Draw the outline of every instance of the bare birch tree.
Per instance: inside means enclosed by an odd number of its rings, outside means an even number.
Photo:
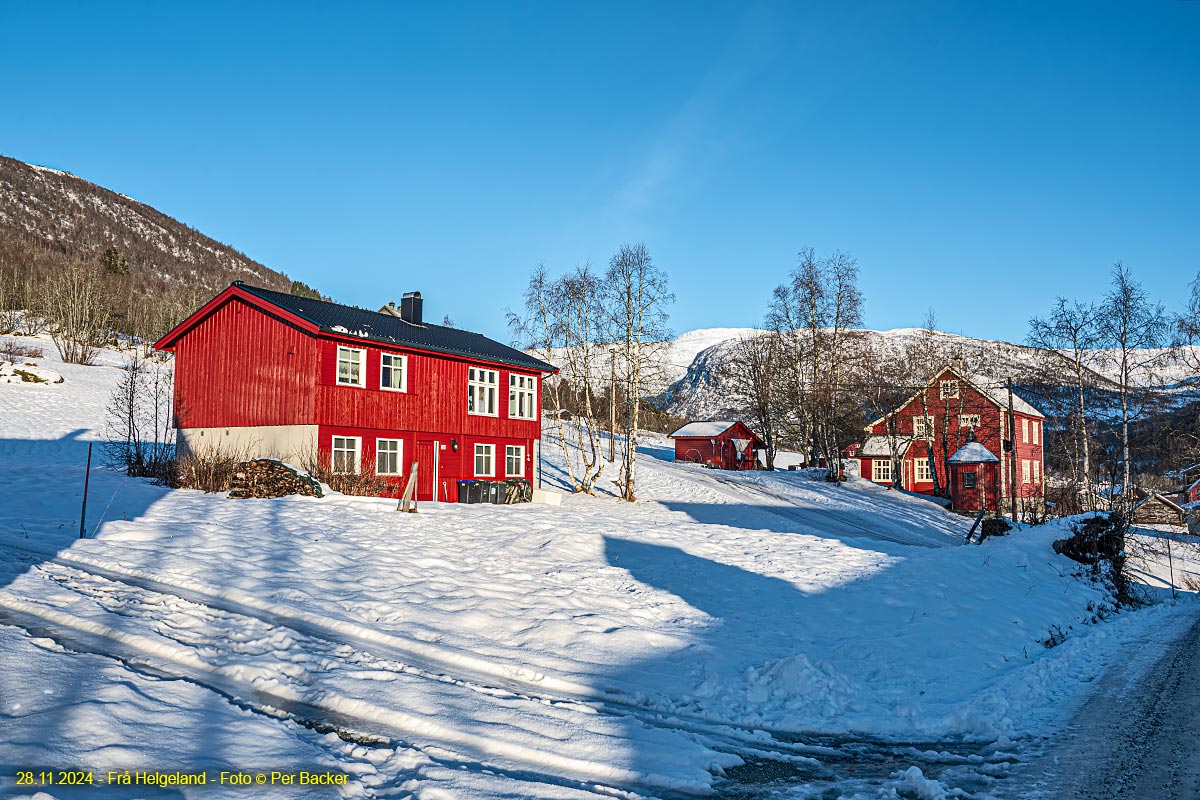
[[[849,401],[846,382],[848,361],[854,352],[855,327],[862,325],[863,297],[857,286],[858,270],[856,261],[846,253],[838,252],[819,260],[811,247],[800,250],[797,266],[788,275],[788,281],[775,289],[768,319],[772,328],[786,338],[794,387],[793,393],[803,412],[811,457],[825,456],[832,478],[836,480],[841,470],[841,439],[844,432],[840,420]]]
[[[1152,303],[1141,284],[1133,278],[1131,271],[1118,261],[1113,268],[1110,289],[1100,307],[1097,319],[1100,343],[1110,351],[1105,356],[1116,372],[1121,412],[1120,428],[1118,432],[1122,457],[1122,505],[1127,506],[1132,498],[1132,454],[1130,446],[1130,419],[1137,415],[1137,404],[1142,399],[1156,369],[1170,355],[1167,349],[1168,320],[1163,305]]]
[[[780,334],[772,331],[760,335],[743,337],[735,343],[726,365],[728,382],[735,400],[746,412],[753,426],[762,438],[765,445],[766,468],[772,471],[779,448],[778,428],[786,413],[782,403],[786,378],[783,366],[785,344]]]
[[[604,349],[597,340],[603,322],[600,301],[601,282],[597,276],[586,263],[554,282],[551,287],[552,312],[560,339],[559,359],[560,375],[574,394],[574,428],[581,467],[575,490],[591,494],[604,469],[602,454],[602,428],[597,419],[596,387],[599,381],[600,362]]]
[[[666,273],[655,266],[645,243],[624,244],[611,259],[604,278],[603,301],[611,340],[617,348],[618,367],[627,398],[619,477],[615,480],[624,501],[636,501],[637,454],[641,405],[648,386],[665,359],[670,337],[667,307],[674,299]]]
[[[515,345],[529,351],[547,363],[553,364],[557,359],[557,351],[562,341],[560,327],[555,317],[552,283],[543,264],[539,264],[531,274],[525,293],[525,316],[509,311],[508,323],[513,333]],[[570,455],[563,416],[564,405],[562,399],[563,381],[557,374],[543,380],[542,416],[548,411],[553,414],[568,480],[574,491],[578,491],[581,486],[574,473],[573,460]]]
[[[1069,460],[1073,484],[1080,493],[1086,508],[1090,509],[1091,493],[1088,489],[1092,473],[1088,397],[1094,373],[1092,367],[1099,334],[1097,323],[1098,310],[1093,304],[1067,300],[1059,296],[1049,316],[1044,319],[1035,317],[1030,320],[1027,339],[1030,345],[1044,349],[1042,369],[1054,383],[1065,359],[1071,364],[1075,399]]]

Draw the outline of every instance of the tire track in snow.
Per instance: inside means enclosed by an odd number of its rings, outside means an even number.
[[[159,636],[140,634],[23,599],[6,590],[0,590],[0,621],[55,640],[68,648],[112,658],[138,671],[161,677],[185,680],[215,692],[239,705],[275,718],[284,717],[320,732],[335,731],[341,738],[368,744],[398,743],[423,753],[432,760],[454,768],[471,765],[517,779],[565,786],[603,794],[618,794],[622,789],[651,790],[661,797],[707,794],[708,785],[675,775],[629,769],[604,761],[567,754],[560,741],[547,740],[542,748],[530,747],[529,737],[487,735],[484,731],[496,725],[462,726],[433,714],[397,709],[330,689],[309,685],[302,694],[255,669],[249,678],[241,665],[214,666],[195,647]],[[105,609],[105,613],[125,622],[130,617]],[[586,751],[603,755],[603,748],[590,747]],[[418,677],[397,671],[395,677]]]
[[[172,574],[170,579],[108,563],[43,551],[2,541],[0,547],[25,552],[47,563],[53,563],[140,589],[173,596],[206,607],[249,618],[330,643],[353,646],[365,652],[395,660],[427,679],[464,686],[488,694],[497,688],[540,703],[585,705],[593,712],[622,717],[632,717],[650,727],[666,728],[700,734],[719,742],[780,754],[805,754],[829,749],[824,742],[843,740],[827,734],[790,731],[757,724],[747,725],[715,717],[684,713],[672,709],[648,707],[614,690],[601,688],[517,666],[511,666],[366,627],[353,622],[326,617],[268,601],[233,588],[219,591],[188,578]],[[816,741],[810,745],[800,739]]]
[[[461,668],[454,659],[424,661],[406,648],[408,640],[339,620],[332,620],[252,598],[257,603],[282,610],[277,614],[238,602],[239,591],[230,589],[224,598],[193,580],[171,575],[172,582],[122,567],[58,554],[53,555],[4,541],[0,546],[41,558],[40,569],[51,563],[143,591],[175,597],[204,608],[244,617],[337,647],[351,645],[367,655],[394,659],[396,675],[453,685],[476,692],[491,701],[501,701],[497,689],[509,693],[518,699],[569,711],[573,705],[593,714],[629,719],[646,728],[684,733],[696,737],[710,749],[748,759],[767,759],[783,764],[792,764],[798,774],[833,773],[839,764],[858,763],[903,749],[909,753],[936,750],[974,749],[962,742],[916,742],[816,732],[798,732],[758,725],[748,726],[720,719],[636,705],[604,690],[582,685],[586,693],[550,693],[534,682],[513,678],[515,669],[482,661],[491,668],[484,676]],[[327,722],[332,726],[354,730],[353,717],[344,723]],[[424,643],[414,642],[425,652],[443,650]],[[565,681],[554,679],[545,683],[560,687]],[[675,786],[670,791],[688,792]],[[360,628],[370,635],[358,636]]]

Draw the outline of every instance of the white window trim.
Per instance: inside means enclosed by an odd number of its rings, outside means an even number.
[[[948,379],[940,381],[939,394],[939,399],[945,400],[958,398],[960,393],[960,387],[958,379]],[[952,394],[947,393],[947,388],[952,384],[954,389]]]
[[[874,459],[872,466],[872,482],[892,482],[892,461],[889,459]]]
[[[936,427],[934,417],[930,416],[915,416],[912,418],[913,424],[913,436],[919,439],[936,438]],[[918,430],[918,420],[926,420],[928,427],[928,434],[922,435]]]
[[[1021,459],[1022,467],[1022,484],[1027,484],[1031,483],[1031,461],[1026,459]]]
[[[358,436],[347,436],[333,435],[331,438],[331,455],[330,470],[335,474],[360,474],[362,466],[362,437]],[[338,439],[346,440],[355,442],[355,456],[353,464],[354,468],[352,472],[339,472],[335,470],[336,456],[337,452],[345,452],[344,450],[338,451],[334,443]]]
[[[1021,419],[1022,427],[1022,443],[1029,443],[1030,441],[1029,421],[1026,417]]]
[[[386,352],[381,352],[380,365],[380,386],[381,390],[403,393],[407,393],[408,359],[408,355]],[[383,376],[385,367],[384,362],[385,357],[396,359],[400,359],[402,374],[402,387],[396,388],[389,386],[384,383]],[[396,369],[393,365],[392,369]]]
[[[1033,444],[1040,445],[1041,431],[1041,423],[1035,420],[1031,423],[1032,427],[1032,432]]]
[[[525,473],[526,448],[523,446],[505,445],[505,477],[524,477]],[[519,451],[520,471],[513,473],[508,470],[509,449],[514,449]]]
[[[970,428],[979,429],[982,425],[982,414],[959,414],[959,428]],[[968,420],[972,419],[974,420],[974,425],[970,424]]]
[[[473,450],[473,473],[475,477],[495,477],[496,473],[496,445],[489,443],[475,443]],[[478,471],[479,448],[483,447],[490,448],[490,455],[491,471],[487,473],[482,473]]]
[[[508,416],[512,419],[534,421],[538,420],[538,410],[539,406],[538,399],[538,377],[525,375],[509,372],[509,401]],[[513,413],[513,398],[514,392],[521,394],[528,394],[530,399],[531,416],[526,416]],[[520,380],[532,381],[532,387],[514,387],[514,381]]]
[[[404,464],[403,460],[404,444],[403,439],[383,437],[376,439],[376,475],[401,476],[404,474]],[[379,444],[382,442],[396,442],[398,446],[396,451],[397,463],[397,472],[382,472],[378,470],[379,460]]]
[[[1032,483],[1037,484],[1041,483],[1041,465],[1038,459],[1031,460],[1032,468]]]
[[[480,367],[468,367],[468,414],[474,416],[499,417],[499,371]],[[471,410],[470,401],[472,394],[477,388],[485,390],[489,387],[495,391],[495,409],[490,412],[478,411],[479,403],[476,401],[476,410]],[[490,383],[470,379],[470,369],[474,369],[478,373],[489,373],[495,376],[495,381]]]
[[[917,458],[913,460],[913,468],[914,482],[926,483],[932,481],[932,474],[928,458]],[[925,477],[921,477],[921,468],[922,461],[924,464],[924,471]]]
[[[367,356],[367,349],[355,348],[342,345],[338,345],[335,354],[335,379],[336,385],[362,388],[366,388]],[[340,355],[343,350],[360,353],[361,357],[359,373],[359,383],[346,382],[341,380],[340,363],[341,359]]]

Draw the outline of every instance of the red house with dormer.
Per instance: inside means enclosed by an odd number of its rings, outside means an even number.
[[[1012,399],[1015,434],[1010,430],[1007,389],[966,375],[952,367],[946,367],[924,388],[887,415],[870,423],[858,455],[861,478],[923,494],[939,493],[947,497],[969,497],[977,509],[977,482],[991,480],[984,493],[987,510],[1040,508],[1044,500],[1044,415],[1016,394]],[[998,464],[977,470],[970,468],[949,469],[951,458],[969,441],[968,432],[973,430],[979,444],[998,459]],[[1014,474],[1012,446],[1015,450],[1016,468]],[[951,486],[951,479],[963,484]]]
[[[540,381],[556,371],[553,366],[479,334],[424,322],[421,293],[406,293],[398,309],[393,303],[377,312],[273,291],[235,282],[163,337],[154,347],[175,354],[175,412],[180,452],[223,451],[304,463],[317,459],[337,474],[373,470],[399,492],[415,461],[418,465],[417,500],[457,501],[457,480],[522,478],[533,481],[540,436]]]

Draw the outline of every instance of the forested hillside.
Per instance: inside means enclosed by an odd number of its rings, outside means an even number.
[[[240,280],[281,291],[306,291],[307,287],[145,204],[62,171],[41,167],[0,156],[0,311],[22,308],[45,312],[56,291],[67,291],[62,280],[73,277],[76,290],[84,283],[92,287],[111,331],[151,339],[231,281]],[[82,301],[76,296],[70,302],[75,305]]]

